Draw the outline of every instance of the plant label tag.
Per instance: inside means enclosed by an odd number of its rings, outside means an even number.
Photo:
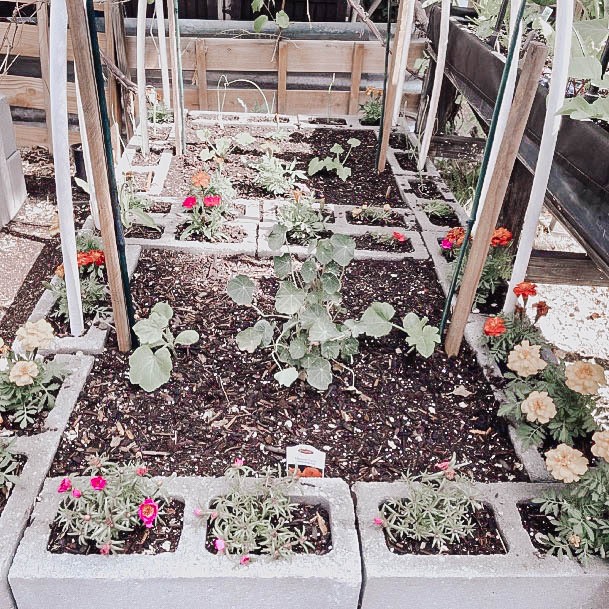
[[[553,11],[552,7],[546,6],[548,7],[545,7],[541,14],[541,18],[545,21],[548,21],[549,17],[552,15]]]
[[[326,453],[315,448],[309,445],[301,444],[302,445],[291,446],[286,448],[286,459],[288,472],[296,471],[300,477],[324,477]]]

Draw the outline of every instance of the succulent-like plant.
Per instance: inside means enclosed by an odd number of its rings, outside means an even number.
[[[11,445],[4,442],[0,442],[0,499],[6,499],[9,493],[18,480],[17,473],[19,463],[14,453],[11,448]]]
[[[260,186],[272,194],[277,195],[284,195],[294,190],[298,181],[304,181],[308,178],[302,170],[296,169],[297,161],[284,162],[267,152],[257,161],[251,164],[251,167],[257,171],[253,180],[256,185]]]

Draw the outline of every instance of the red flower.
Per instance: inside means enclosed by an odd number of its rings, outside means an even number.
[[[406,241],[407,238],[406,237],[404,234],[397,231],[394,231],[393,234],[393,238],[397,241],[401,243]]]
[[[146,476],[148,472],[148,468],[144,466],[141,466],[136,468],[136,475],[140,476],[141,477]]]
[[[486,336],[491,336],[495,337],[503,334],[506,332],[506,328],[504,319],[500,317],[490,317],[486,319],[484,326],[484,332]]]
[[[79,252],[77,255],[77,263],[79,267],[83,266],[87,266],[91,264],[95,264],[97,266],[102,266],[105,262],[105,253],[101,250],[91,250],[84,252]]]
[[[502,227],[495,230],[491,239],[491,246],[495,247],[500,246],[504,247],[509,245],[511,243],[513,235],[508,229]]]
[[[99,490],[99,491],[103,490],[106,486],[107,482],[107,480],[101,476],[98,476],[91,478],[90,482],[91,486],[94,490]]]
[[[209,196],[205,196],[203,202],[203,203],[205,207],[215,207],[221,204],[221,196],[219,195],[211,195]]]
[[[105,555],[109,555],[110,551],[110,544],[106,544],[108,543],[104,544],[103,544],[100,549],[100,554]]]
[[[314,467],[313,467],[308,466],[303,468],[302,472],[300,472],[300,476],[303,477],[321,478],[322,474],[320,470]]]
[[[513,291],[516,296],[526,299],[530,296],[537,296],[536,284],[529,282],[521,282],[514,287]]]
[[[465,229],[462,227],[456,227],[449,230],[446,235],[444,241],[458,247],[462,245],[465,237]]]
[[[197,198],[193,196],[189,196],[183,201],[182,206],[187,209],[191,209],[196,206],[197,202]]]
[[[535,323],[542,317],[546,316],[549,312],[550,308],[545,301],[540,301],[533,305],[536,310],[536,314]]]

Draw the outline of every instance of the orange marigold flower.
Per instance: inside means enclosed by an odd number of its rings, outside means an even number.
[[[63,264],[59,264],[55,271],[55,275],[61,278],[64,278],[65,274],[64,266]]]
[[[103,250],[90,250],[86,252],[79,252],[77,255],[77,262],[78,266],[86,266],[91,264],[95,264],[97,266],[102,266],[105,262],[105,256]]]
[[[542,317],[547,315],[551,307],[544,301],[539,301],[532,306],[536,309],[536,314],[535,323]]]
[[[490,317],[486,319],[483,330],[485,335],[494,337],[502,335],[506,332],[506,328],[504,318],[496,316],[494,317]]]
[[[205,188],[209,187],[211,178],[209,174],[203,171],[198,171],[192,178],[192,182],[193,186],[200,188]]]
[[[446,235],[445,239],[449,242],[457,246],[462,246],[465,236],[465,229],[462,227],[456,227],[449,230]]]
[[[517,284],[513,289],[514,294],[519,297],[523,297],[525,299],[531,296],[537,296],[536,284],[529,282],[524,281]]]
[[[308,466],[303,468],[302,472],[300,474],[301,478],[302,477],[322,478],[322,474],[320,470],[314,467],[313,467]]]
[[[502,226],[501,228],[496,228],[491,239],[491,246],[495,247],[500,246],[504,247],[509,245],[511,242],[513,237],[512,232]]]

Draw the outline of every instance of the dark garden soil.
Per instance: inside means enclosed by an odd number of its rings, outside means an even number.
[[[310,554],[320,555],[327,554],[332,548],[332,541],[329,513],[321,505],[298,504],[292,513],[293,519],[286,528],[296,530],[299,534],[304,530],[304,537],[314,545],[314,549],[307,552]],[[213,554],[218,553],[214,545],[216,537],[214,533],[212,521],[208,519],[207,528],[207,534],[205,544],[206,549]],[[304,553],[301,547],[296,546],[294,553]],[[251,555],[262,555],[261,551],[252,551]]]
[[[169,202],[150,201],[151,204],[148,206],[147,211],[149,213],[154,213],[165,214],[171,211],[172,204]]]
[[[276,287],[271,262],[244,257],[229,259],[150,250],[143,253],[133,280],[133,294],[139,316],[146,316],[155,302],[168,301],[175,311],[173,329],[195,328],[202,338],[189,352],[179,350],[170,382],[150,395],[128,383],[128,356],[117,352],[113,344],[98,357],[74,411],[53,465],[53,476],[81,469],[88,453],[106,452],[121,462],[138,456],[147,460],[153,474],[221,475],[237,455],[255,469],[283,460],[286,446],[306,442],[328,452],[326,475],[349,480],[394,480],[408,468],[417,473],[456,453],[458,460],[470,463],[466,471],[477,481],[522,480],[527,478],[510,444],[505,423],[496,416],[497,404],[472,351],[464,348],[460,357],[449,359],[439,350],[427,359],[408,353],[404,337],[396,332],[381,339],[362,339],[353,367],[359,393],[348,389],[352,382],[350,373],[338,370],[328,391],[320,393],[300,381],[290,388],[280,388],[272,377],[276,369],[267,352],[248,354],[237,350],[234,334],[257,321],[253,309],[235,305],[225,293],[226,283],[236,273],[244,273],[260,283],[257,306],[271,312]],[[438,324],[444,299],[431,262],[408,259],[394,262],[357,261],[348,268],[344,280],[344,304],[351,317],[358,316],[375,300],[391,302],[399,317],[412,310]]]
[[[443,226],[451,228],[461,226],[461,222],[456,214],[445,215],[441,216],[425,212],[428,218],[431,223],[437,226]]]
[[[53,328],[56,337],[60,338],[71,335],[69,321],[62,317],[55,315],[49,315],[46,319]],[[83,315],[84,329],[83,334],[87,332],[95,320],[95,313],[90,313]],[[108,308],[108,314],[109,316],[110,304],[109,296],[105,301],[101,302],[99,306]],[[103,317],[103,312],[100,312],[100,317]]]
[[[390,135],[389,142],[389,146],[395,150],[404,150],[408,151],[412,150],[412,146],[409,143],[404,133],[396,131],[393,131]]]
[[[413,191],[416,196],[423,199],[443,199],[442,194],[435,182],[431,179],[424,179],[420,180],[414,180],[410,182]]]
[[[120,539],[125,542],[123,554],[143,554],[152,555],[176,551],[181,536],[184,510],[184,504],[180,501],[173,499],[164,506],[163,523],[158,522],[150,529],[143,526],[138,527],[131,532],[121,534]],[[59,523],[52,523],[47,550],[54,554],[64,554],[87,555],[100,553],[94,543],[80,544],[77,537],[68,536],[62,537]]]
[[[498,286],[496,290],[491,294],[488,297],[484,303],[475,303],[473,308],[484,314],[490,315],[494,315],[498,313],[502,310],[507,294],[508,287],[506,283]]]
[[[299,238],[290,233],[288,233],[286,237],[288,245],[294,245],[307,246],[314,240],[312,239]],[[316,238],[321,239],[331,238],[333,232],[329,230],[317,233]]]
[[[226,224],[222,230],[222,236],[212,242],[218,243],[239,243],[243,241],[247,234],[245,230],[240,226],[230,225]],[[210,243],[211,241],[205,238],[204,235],[197,233],[191,234],[184,241],[194,241],[206,243]],[[177,227],[175,235],[176,235],[176,239],[180,239],[182,234],[188,226],[188,223],[183,223]]]
[[[4,489],[0,488],[0,517],[7,504],[11,494],[14,487],[6,489],[5,487]],[[14,459],[17,463],[17,469],[11,474],[14,476],[19,476],[22,471],[26,461],[26,456],[19,454],[14,455]]]
[[[400,555],[410,554],[425,555],[436,555],[440,554],[457,555],[483,555],[506,554],[506,549],[497,527],[495,519],[490,508],[483,506],[482,508],[469,514],[475,527],[472,534],[457,543],[446,544],[442,551],[438,547],[433,547],[431,542],[418,541],[411,538],[401,541],[395,541],[391,539],[385,529],[385,540],[390,551]]]
[[[357,249],[401,253],[409,253],[415,250],[414,249],[409,238],[404,241],[396,240],[393,235],[383,235],[384,237],[388,237],[388,241],[384,239],[379,241],[378,237],[379,233],[364,233],[366,234],[354,237]]]
[[[555,532],[554,527],[551,523],[546,515],[540,512],[539,505],[531,502],[519,503],[518,506],[523,525],[528,534],[532,544],[540,553],[545,554],[548,552],[548,547],[544,542],[544,537]]]
[[[403,170],[413,172],[417,172],[417,162],[415,157],[413,153],[408,152],[404,153],[396,152],[394,154],[399,165]]]
[[[139,224],[133,224],[125,233],[125,238],[139,238],[156,240],[161,238],[163,233],[163,227],[159,226],[157,229]]]
[[[376,120],[368,120],[360,118],[359,121],[362,126],[368,126],[366,127],[375,126],[379,126],[380,124],[380,119]]]
[[[357,225],[392,227],[412,228],[412,224],[406,221],[401,214],[394,212],[390,212],[390,217],[387,219],[372,219],[368,217],[364,218],[359,215],[354,217],[351,211],[346,213],[347,221],[352,224]]]
[[[316,118],[312,118],[309,122],[312,124],[325,125],[346,125],[347,123],[345,119],[337,118],[331,118],[320,117]]]

